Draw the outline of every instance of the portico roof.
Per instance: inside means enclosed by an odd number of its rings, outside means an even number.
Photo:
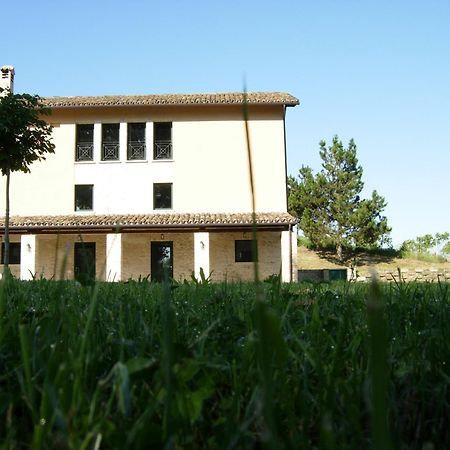
[[[117,214],[111,215],[89,214],[81,214],[50,216],[11,216],[10,221],[10,233],[18,233],[29,232],[33,233],[84,232],[108,232],[157,231],[162,230],[167,231],[171,230],[222,229],[251,228],[253,224],[253,213],[158,213],[154,214]],[[274,228],[283,229],[296,224],[298,220],[286,212],[255,213],[255,224],[260,228]],[[5,221],[3,216],[0,220],[0,232],[4,232]]]

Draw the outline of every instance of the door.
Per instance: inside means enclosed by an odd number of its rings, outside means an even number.
[[[164,242],[151,242],[151,280],[157,282],[161,282],[166,278],[168,279],[173,278],[173,242],[169,241]]]
[[[76,242],[74,249],[74,269],[75,279],[81,282],[81,283],[93,281],[95,280],[96,268],[96,246],[95,242]]]

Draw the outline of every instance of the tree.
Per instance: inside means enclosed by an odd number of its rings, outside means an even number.
[[[54,145],[50,140],[52,127],[43,120],[43,116],[48,116],[52,112],[44,105],[39,97],[26,94],[17,95],[10,92],[0,98],[0,168],[2,175],[6,177],[6,201],[4,242],[5,246],[4,257],[4,269],[9,270],[9,226],[10,204],[10,178],[11,172],[20,171],[25,173],[30,172],[30,166],[33,162],[45,159],[46,153],[54,153]]]
[[[299,227],[303,230],[306,237],[318,248],[334,247],[339,260],[343,260],[343,249],[351,247],[373,247],[380,246],[388,242],[390,229],[382,213],[386,205],[385,199],[374,190],[370,199],[361,199],[360,194],[364,185],[362,179],[363,169],[358,163],[356,154],[357,148],[352,138],[345,149],[342,143],[335,135],[331,146],[327,146],[325,141],[320,142],[320,156],[322,160],[322,170],[314,176],[311,168],[304,166],[299,170],[299,179],[289,176],[288,183],[289,194],[288,203],[289,211],[300,219]]]
[[[438,254],[446,255],[450,253],[450,232],[444,232],[442,233],[437,233],[434,235],[428,234],[421,236],[419,236],[412,240],[407,240],[402,243],[400,250],[401,253],[405,255],[409,254],[437,256]]]

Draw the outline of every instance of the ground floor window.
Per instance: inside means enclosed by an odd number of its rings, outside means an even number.
[[[252,262],[256,261],[257,257],[256,253],[253,248],[253,240],[235,240],[235,262]]]
[[[21,249],[21,245],[20,242],[10,242],[9,247],[9,264],[20,264]],[[3,241],[2,245],[1,260],[1,264],[5,264],[4,263],[5,243]]]
[[[160,282],[167,278],[169,279],[173,278],[173,241],[163,241],[161,242],[151,242],[151,280],[156,282]]]

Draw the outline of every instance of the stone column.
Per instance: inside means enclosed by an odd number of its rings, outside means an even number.
[[[298,253],[297,232],[297,226],[292,227],[291,235],[291,239],[292,259],[292,277],[291,281],[296,282],[298,281]]]
[[[209,245],[209,232],[195,232],[194,235],[194,274],[198,281],[200,278],[200,270],[202,267],[205,277],[208,278],[210,274]]]
[[[100,123],[94,123],[93,147],[93,151],[94,161],[96,162],[101,161],[102,149],[101,150],[102,140],[102,124]]]
[[[128,131],[127,123],[121,122],[119,126],[119,160],[123,162],[127,161],[127,155],[128,151],[127,147]]]
[[[112,233],[106,235],[106,281],[121,281],[122,271],[122,233]]]
[[[32,280],[35,275],[36,277],[36,268],[37,246],[37,239],[36,235],[30,235],[26,234],[21,236],[21,240],[20,273],[20,280]]]
[[[146,160],[148,161],[152,161],[153,159],[153,122],[146,122],[145,134],[146,148]]]
[[[281,233],[281,278],[283,282],[291,282],[291,230],[283,231]]]

